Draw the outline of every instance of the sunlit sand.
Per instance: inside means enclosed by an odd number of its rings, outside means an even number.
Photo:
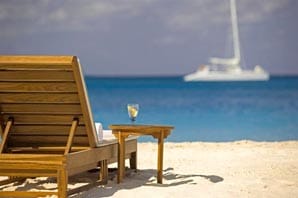
[[[130,170],[126,170],[126,176],[123,183],[117,185],[116,176],[115,163],[110,166],[109,180],[107,185],[98,185],[80,193],[72,195],[71,197],[153,197],[195,197],[295,197],[298,193],[298,141],[274,142],[266,142],[238,141],[237,142],[219,143],[205,143],[201,142],[185,143],[166,143],[164,153],[164,175],[163,184],[156,184],[156,157],[157,147],[156,143],[138,143],[138,167],[139,171],[136,173]],[[1,187],[1,190],[10,189],[22,190],[26,189],[37,190],[44,190],[52,189],[56,185],[54,179],[35,178],[37,179],[28,179],[25,183],[12,185],[5,188]],[[91,182],[96,181],[98,172],[90,172],[70,178],[70,184],[67,188],[73,188],[76,186]]]

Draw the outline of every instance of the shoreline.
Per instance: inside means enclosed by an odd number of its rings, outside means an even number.
[[[126,171],[126,175],[123,183],[117,185],[116,178],[115,164],[110,165],[109,179],[107,185],[94,187],[89,190],[69,197],[123,197],[129,196],[152,197],[154,192],[154,197],[267,197],[295,197],[298,193],[298,141],[260,142],[245,140],[232,142],[185,142],[179,143],[165,142],[164,149],[164,174],[163,184],[156,184],[157,148],[157,143],[154,142],[138,143],[138,172],[136,173],[130,170]],[[56,185],[50,181],[46,182],[42,182],[34,187],[34,183],[38,183],[38,179],[32,179],[26,181],[25,185],[8,187],[7,189],[17,189],[22,190],[30,188],[32,190],[52,188]],[[75,188],[79,183],[90,182],[97,179],[97,173],[84,173],[70,178],[70,183],[69,188]]]

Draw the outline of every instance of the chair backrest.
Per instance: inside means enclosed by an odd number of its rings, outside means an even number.
[[[68,139],[73,119],[78,119],[79,123],[77,129],[74,134],[73,146],[96,147],[95,129],[93,120],[82,73],[77,57],[73,56],[0,56],[0,113],[1,133],[3,133],[4,128],[9,119],[13,118],[13,124],[11,129],[8,133],[6,147],[65,147]]]

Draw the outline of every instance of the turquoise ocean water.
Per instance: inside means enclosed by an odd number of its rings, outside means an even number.
[[[219,142],[223,141],[248,140],[267,141],[298,140],[298,77],[272,77],[268,82],[203,82],[187,83],[183,81],[181,77],[135,78],[110,78],[86,77],[86,81],[94,117],[94,120],[102,123],[105,129],[111,124],[129,123],[126,106],[127,103],[138,103],[140,107],[137,123],[142,124],[163,124],[175,126],[175,130],[167,139],[167,141],[179,142],[184,141],[212,141]],[[140,141],[154,141],[151,137],[140,138]]]

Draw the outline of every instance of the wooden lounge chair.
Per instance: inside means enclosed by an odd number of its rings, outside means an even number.
[[[117,153],[118,145],[116,140],[102,143],[98,141],[81,70],[77,57],[73,56],[0,56],[0,132],[1,136],[0,153],[0,176],[8,176],[10,182],[20,178],[44,176],[57,178],[57,191],[51,192],[40,191],[36,192],[28,191],[0,191],[0,197],[39,197],[54,194],[64,198],[71,192],[67,192],[68,177],[100,166],[101,179],[106,180],[108,163],[117,161]],[[132,169],[136,167],[137,140],[132,138],[126,141],[127,156],[130,160]]]

